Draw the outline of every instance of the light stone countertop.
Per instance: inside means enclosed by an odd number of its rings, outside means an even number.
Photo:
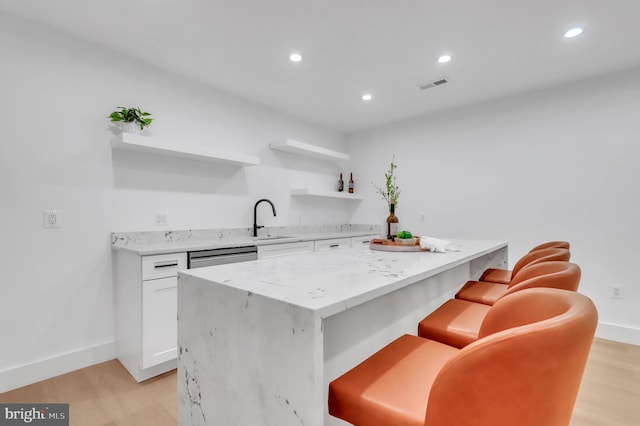
[[[140,255],[150,255],[223,248],[250,246],[259,246],[340,238],[346,238],[370,235],[379,235],[380,227],[373,225],[327,225],[323,226],[295,227],[267,227],[259,231],[259,238],[249,236],[251,228],[236,228],[203,230],[163,231],[112,233],[112,249],[127,251]],[[284,236],[285,238],[270,239],[269,236]]]
[[[212,267],[180,271],[179,276],[190,276],[244,291],[250,295],[257,294],[314,311],[322,318],[330,316],[398,289],[402,288],[471,260],[507,247],[507,243],[499,241],[482,241],[454,240],[452,246],[461,250],[443,253],[421,252],[392,252],[374,251],[367,247],[355,247],[332,251],[286,256]]]

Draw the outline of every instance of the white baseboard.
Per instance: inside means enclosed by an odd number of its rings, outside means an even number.
[[[92,347],[46,359],[5,370],[0,371],[0,393],[5,392],[34,383],[53,377],[113,359],[116,358],[116,342],[112,341]]]
[[[599,322],[596,332],[596,337],[639,346],[640,346],[640,329],[622,326],[614,324]]]

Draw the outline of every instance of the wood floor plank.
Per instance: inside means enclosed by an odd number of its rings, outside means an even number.
[[[173,371],[138,384],[117,360],[112,360],[1,394],[0,402],[33,403],[70,403],[70,426],[177,426],[177,373]],[[595,338],[590,354],[570,426],[640,426],[640,347]]]
[[[571,426],[599,426],[603,425],[620,426],[635,426],[640,425],[640,347],[596,338],[592,347],[574,411]]]

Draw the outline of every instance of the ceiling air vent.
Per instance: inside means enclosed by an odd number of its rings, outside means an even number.
[[[443,85],[449,83],[449,79],[446,77],[440,79],[420,84],[418,86],[421,90],[425,90],[434,87]]]

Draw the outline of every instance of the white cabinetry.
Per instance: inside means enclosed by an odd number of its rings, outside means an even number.
[[[304,242],[286,243],[281,243],[268,245],[258,246],[258,259],[262,259],[297,254],[310,253],[314,251],[314,245],[313,241],[308,241]]]
[[[332,250],[337,249],[351,247],[350,238],[335,238],[337,239],[318,240],[314,242],[314,249],[316,252]]]
[[[177,355],[177,270],[187,268],[187,253],[177,253],[148,256],[141,256],[123,251],[115,251],[115,273],[118,359],[137,381],[142,381],[175,368]]]
[[[362,246],[369,243],[371,239],[379,237],[378,235],[365,235],[367,236],[348,237],[328,239],[324,239],[312,241],[289,243],[276,243],[262,246],[258,246],[258,259],[314,252],[318,252],[344,248]]]

